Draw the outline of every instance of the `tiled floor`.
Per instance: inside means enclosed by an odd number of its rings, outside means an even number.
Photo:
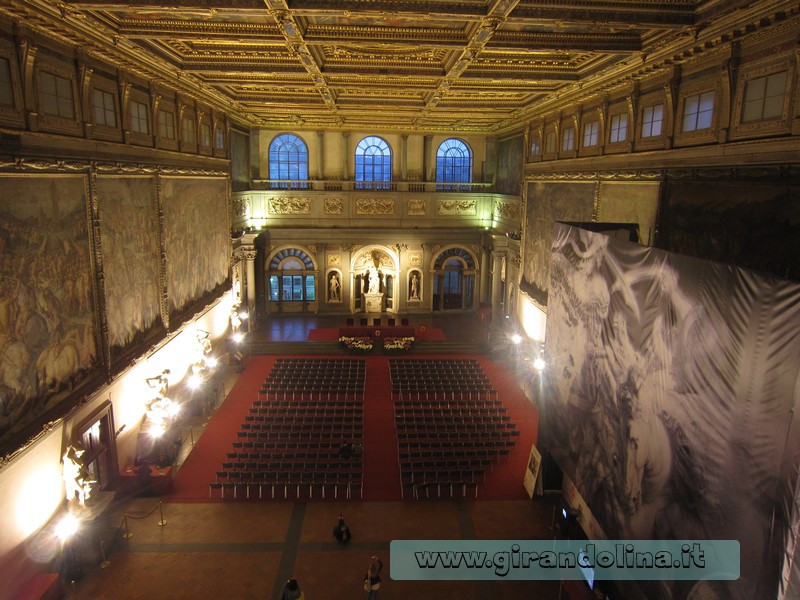
[[[158,498],[135,498],[114,504],[104,521],[106,530],[120,534],[101,549],[101,554],[67,590],[67,598],[150,599],[279,599],[283,582],[293,575],[300,583],[307,600],[346,600],[364,597],[362,580],[372,555],[379,555],[385,563],[380,600],[417,600],[455,598],[466,600],[515,599],[556,600],[562,596],[557,581],[450,581],[434,582],[393,580],[389,544],[394,539],[551,539],[554,534],[551,526],[557,497],[538,497],[531,501],[477,501],[447,500],[392,502],[335,501],[240,503],[159,503]],[[266,340],[305,341],[310,328],[337,325],[311,317],[284,319],[258,331]],[[425,322],[443,329],[450,340],[487,334],[474,315]],[[348,547],[337,544],[331,532],[339,514],[345,515],[354,537]],[[202,434],[205,415],[188,424],[195,439]],[[192,446],[184,444],[184,455]]]

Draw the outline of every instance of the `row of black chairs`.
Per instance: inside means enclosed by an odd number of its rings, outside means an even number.
[[[338,498],[340,489],[345,498],[350,499],[356,491],[363,499],[363,477],[361,472],[346,471],[315,473],[311,472],[262,470],[264,471],[227,471],[218,473],[218,479],[210,483],[209,490],[210,498],[216,493],[223,499],[228,495],[233,498],[263,498],[268,494],[273,499],[282,492],[284,500],[288,498],[291,492],[299,499],[306,496],[312,500],[315,490],[319,492],[321,497],[332,494],[334,498]]]
[[[310,394],[300,395],[296,400],[267,399],[265,395],[259,394],[259,398],[251,404],[250,412],[257,412],[252,409],[265,409],[265,414],[274,409],[286,408],[315,410],[320,409],[348,409],[353,408],[357,409],[363,407],[363,398],[348,398],[343,395],[341,399],[334,398],[328,399],[327,394]]]
[[[244,463],[262,462],[283,463],[289,464],[313,462],[328,465],[335,464],[339,469],[342,465],[348,467],[362,467],[362,456],[350,456],[346,458],[340,455],[338,450],[334,452],[323,451],[315,452],[285,452],[277,450],[273,452],[266,450],[262,452],[258,451],[248,452],[227,452],[227,461],[222,463],[222,468],[241,468]]]

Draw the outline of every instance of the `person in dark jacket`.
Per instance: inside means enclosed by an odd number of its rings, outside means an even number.
[[[337,525],[333,529],[333,534],[339,543],[346,544],[350,542],[351,538],[351,534],[350,530],[345,521],[342,515],[340,515],[338,521]]]

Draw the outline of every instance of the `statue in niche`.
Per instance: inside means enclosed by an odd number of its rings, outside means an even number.
[[[334,301],[340,301],[340,290],[341,286],[338,274],[334,272],[331,277],[329,283],[329,300]]]
[[[419,277],[416,271],[412,273],[410,281],[410,287],[409,285],[410,293],[409,298],[415,300],[419,300]]]

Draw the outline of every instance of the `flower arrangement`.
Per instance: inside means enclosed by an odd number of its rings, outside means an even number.
[[[355,337],[341,336],[338,341],[349,351],[356,353],[366,353],[372,351],[373,347],[373,340],[369,337]]]
[[[388,337],[384,339],[384,351],[389,352],[408,352],[411,348],[415,339],[412,335],[407,337]]]

